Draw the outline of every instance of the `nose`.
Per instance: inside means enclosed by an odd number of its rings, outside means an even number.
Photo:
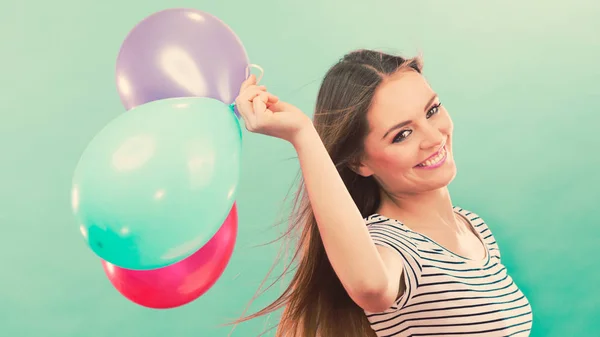
[[[428,126],[423,130],[424,132],[423,139],[421,143],[421,149],[426,150],[436,149],[440,147],[443,143],[446,137],[442,131],[438,127],[434,126]]]

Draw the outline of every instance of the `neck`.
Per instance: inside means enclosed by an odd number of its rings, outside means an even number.
[[[457,221],[455,215],[451,198],[447,187],[423,193],[406,195],[384,193],[383,191],[379,213],[390,218],[394,218],[402,221],[406,221],[418,227],[431,227],[443,224],[453,227],[457,227]]]

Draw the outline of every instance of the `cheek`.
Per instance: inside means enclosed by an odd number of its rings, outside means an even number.
[[[391,148],[383,153],[377,159],[378,165],[380,169],[391,175],[400,174],[404,171],[413,167],[416,163],[418,159],[418,151],[413,150],[408,146],[396,146]]]

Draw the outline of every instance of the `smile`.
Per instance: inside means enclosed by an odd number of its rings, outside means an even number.
[[[423,162],[415,166],[416,168],[431,169],[436,168],[440,166],[446,161],[447,155],[447,151],[445,145],[440,149],[440,150],[431,156],[426,160]]]

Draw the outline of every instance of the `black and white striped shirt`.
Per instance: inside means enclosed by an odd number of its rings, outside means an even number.
[[[388,247],[398,252],[403,258],[405,267],[403,273],[407,289],[391,308],[381,313],[366,313],[372,327],[380,337],[422,336],[484,336],[488,337],[505,336],[529,336],[532,324],[532,311],[528,300],[513,281],[502,262],[499,248],[490,230],[483,220],[474,213],[455,207],[455,212],[467,218],[484,243],[486,250],[486,258],[478,261],[468,259],[451,252],[427,237],[409,229],[399,221],[375,214],[365,219],[375,244]]]

